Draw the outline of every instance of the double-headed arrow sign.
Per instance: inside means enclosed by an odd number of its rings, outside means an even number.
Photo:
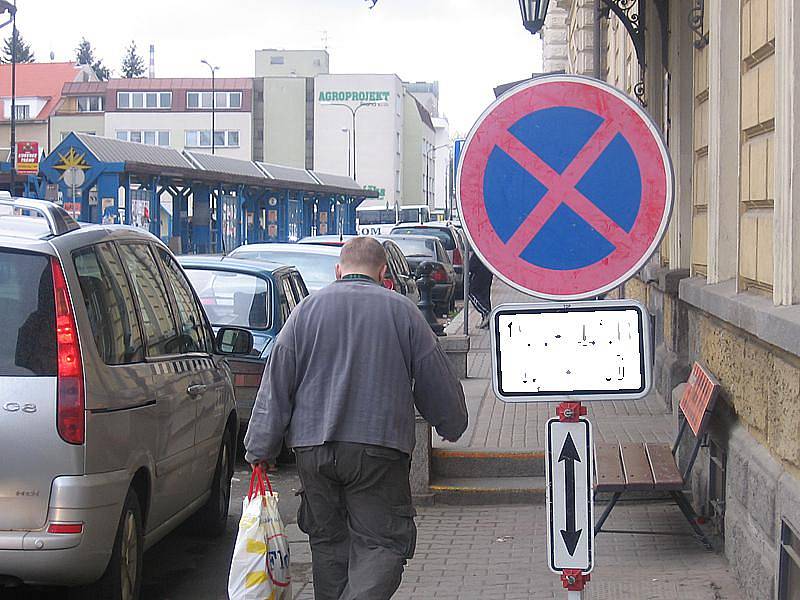
[[[588,421],[583,419],[576,422],[563,422],[552,418],[547,425],[547,465],[548,545],[551,569],[558,572],[568,569],[579,569],[584,572],[591,571],[593,563],[593,518],[591,486],[592,466],[592,450],[591,427]]]

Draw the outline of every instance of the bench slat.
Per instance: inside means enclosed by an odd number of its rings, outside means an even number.
[[[646,448],[650,461],[654,482],[654,488],[661,490],[678,490],[683,489],[683,482],[681,474],[677,467],[669,445],[661,444],[646,444]]]
[[[621,445],[622,459],[627,485],[627,490],[636,491],[649,490],[653,488],[653,479],[647,455],[643,444],[637,443],[631,443]]]
[[[603,492],[625,491],[626,487],[625,479],[620,459],[620,449],[618,444],[611,444],[605,443],[595,445],[595,460],[596,482],[595,490]]]

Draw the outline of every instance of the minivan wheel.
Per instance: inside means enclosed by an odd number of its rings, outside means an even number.
[[[230,431],[224,433],[212,484],[211,495],[208,500],[198,513],[198,518],[202,526],[200,530],[206,537],[218,537],[224,533],[227,525],[231,494],[231,482],[234,462],[232,437]]]
[[[90,587],[82,597],[104,600],[138,600],[140,594],[143,554],[142,516],[138,498],[134,490],[129,490],[123,508],[109,564],[103,576],[97,583]]]

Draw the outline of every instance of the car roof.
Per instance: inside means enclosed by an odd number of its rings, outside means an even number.
[[[258,243],[240,246],[233,250],[231,254],[238,251],[257,252],[292,253],[290,252],[300,253],[329,255],[338,257],[340,253],[340,248],[321,245],[310,244],[282,243]]]
[[[221,270],[246,274],[259,275],[276,275],[283,271],[292,270],[296,269],[292,266],[265,260],[257,260],[241,259],[233,257],[211,256],[199,256],[185,255],[177,257],[180,263],[184,268],[199,267],[215,270]]]
[[[347,234],[342,236],[336,235],[324,235],[308,236],[298,241],[297,244],[313,244],[317,243],[319,244],[332,242],[341,243],[359,236]]]

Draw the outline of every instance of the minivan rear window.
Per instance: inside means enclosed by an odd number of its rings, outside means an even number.
[[[0,250],[0,333],[0,376],[28,377],[57,376],[57,354],[55,330],[55,312],[52,273],[48,256],[5,249]]]

